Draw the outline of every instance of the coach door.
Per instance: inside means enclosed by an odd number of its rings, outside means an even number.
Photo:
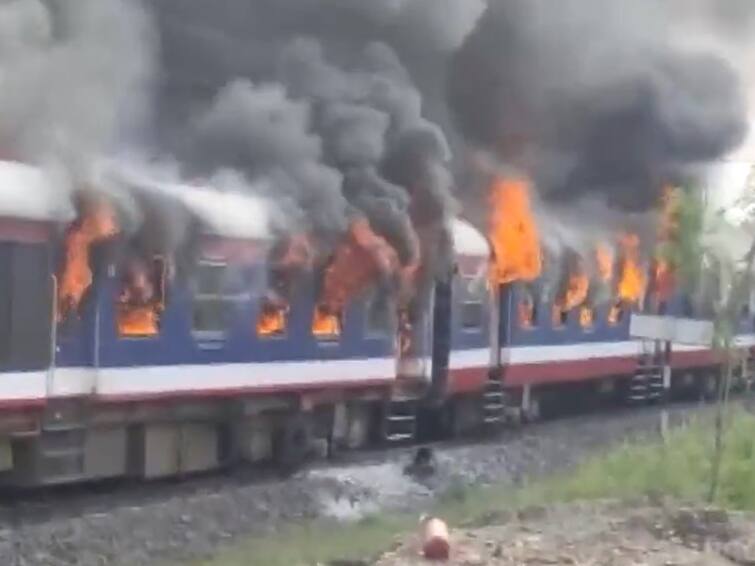
[[[6,379],[0,388],[0,398],[39,398],[47,395],[47,380],[44,375],[52,365],[53,290],[53,285],[49,275],[49,250],[47,244],[35,243],[0,241],[0,265],[4,266],[0,271],[0,370],[6,373],[21,376],[17,379]]]

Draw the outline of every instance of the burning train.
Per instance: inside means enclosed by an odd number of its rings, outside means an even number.
[[[17,162],[0,163],[0,190],[16,194],[0,212],[0,450],[3,482],[32,485],[73,482],[125,476],[155,478],[208,470],[238,462],[275,461],[284,466],[296,465],[316,451],[325,453],[377,443],[410,442],[468,433],[501,425],[510,418],[536,419],[548,394],[564,397],[586,390],[635,403],[651,402],[684,387],[711,393],[719,363],[710,348],[656,328],[672,315],[694,326],[688,302],[667,282],[669,270],[657,261],[649,270],[642,264],[636,235],[627,234],[597,247],[591,257],[565,256],[565,278],[550,293],[536,290],[547,261],[530,208],[526,181],[497,179],[491,190],[491,220],[488,238],[459,217],[444,226],[454,253],[449,270],[433,277],[421,309],[411,307],[418,265],[401,265],[393,248],[362,219],[357,217],[324,263],[316,261],[315,244],[305,235],[270,236],[265,203],[247,195],[221,193],[200,186],[131,181],[128,193],[144,213],[136,229],[130,227],[118,198],[103,192],[79,191],[71,206],[56,206],[58,192],[44,172]],[[157,235],[177,215],[185,220],[179,246]],[[740,346],[748,350],[755,337],[752,317],[743,312]]]

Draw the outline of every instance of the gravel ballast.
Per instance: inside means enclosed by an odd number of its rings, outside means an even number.
[[[286,479],[252,477],[248,471],[202,479],[135,487],[78,489],[70,493],[54,493],[4,505],[0,519],[0,564],[11,566],[144,566],[174,561],[178,563],[212,556],[218,549],[247,534],[272,532],[283,523],[325,517],[351,520],[379,510],[413,510],[456,485],[519,481],[568,469],[585,456],[631,437],[659,433],[661,411],[658,407],[557,420],[504,433],[498,438],[472,444],[441,445],[434,447],[437,464],[436,471],[430,479],[416,482],[403,473],[414,451],[402,450],[348,456],[348,462],[314,466]],[[680,423],[700,409],[696,406],[679,406],[667,410],[669,423]]]

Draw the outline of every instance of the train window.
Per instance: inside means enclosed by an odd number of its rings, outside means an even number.
[[[224,262],[216,261],[201,261],[198,266],[195,281],[195,287],[193,307],[193,332],[200,337],[217,338],[223,337],[226,333],[230,316],[240,301],[246,298],[247,294],[238,289],[234,289],[228,267]]]
[[[537,306],[531,298],[521,299],[518,305],[518,317],[519,327],[525,329],[531,329],[537,324]]]
[[[564,310],[558,305],[554,305],[552,308],[551,319],[552,327],[559,329],[564,328],[568,321],[569,311]]]
[[[342,317],[341,313],[331,313],[322,307],[317,305],[314,310],[311,331],[317,340],[330,342],[337,341],[340,337],[342,329]]]
[[[483,321],[483,304],[480,302],[466,302],[461,304],[461,321],[462,329],[466,331],[477,331],[481,329]]]
[[[365,335],[369,337],[382,337],[387,335],[391,326],[391,307],[388,303],[387,297],[376,291],[370,293],[365,301]]]
[[[282,338],[286,336],[288,321],[289,308],[287,304],[280,304],[270,300],[264,300],[261,306],[256,325],[256,332],[258,337],[263,338]]]
[[[155,256],[150,264],[139,258],[133,259],[126,264],[122,274],[119,294],[116,303],[116,324],[120,338],[147,338],[159,336],[160,317],[164,309],[165,301],[167,270],[167,265],[163,257]]]
[[[623,304],[617,303],[610,307],[607,317],[607,321],[609,325],[615,325],[619,324],[622,320],[625,314],[625,308]]]

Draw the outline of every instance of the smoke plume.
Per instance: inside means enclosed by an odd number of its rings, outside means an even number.
[[[527,171],[539,193],[536,208],[546,247],[556,256],[569,249],[589,257],[596,241],[626,226],[644,235],[649,215],[627,216],[626,210],[645,212],[656,205],[662,184],[686,179],[739,146],[748,132],[747,106],[755,103],[752,46],[755,4],[746,0],[304,0],[58,0],[9,0],[0,5],[0,152],[35,162],[60,161],[75,174],[96,156],[138,146],[143,153],[179,162],[179,177],[212,179],[219,171],[234,171],[234,188],[270,198],[286,220],[282,231],[314,233],[325,245],[337,241],[353,219],[366,216],[374,230],[390,242],[406,266],[422,258],[428,275],[446,269],[450,250],[445,221],[460,210],[483,219],[487,200],[464,175],[480,168],[466,156],[493,154],[495,166]]]
[[[138,2],[119,0],[11,0],[0,4],[0,149],[5,155],[33,162],[64,162],[69,170],[87,166],[93,156],[99,156],[138,134],[138,125],[148,106],[147,94],[155,56],[150,21]]]
[[[748,129],[742,83],[734,67],[714,51],[680,47],[668,39],[676,32],[674,17],[677,11],[656,0],[627,3],[620,0],[566,0],[555,3],[547,0],[506,0],[492,3],[476,30],[455,55],[449,81],[449,102],[461,129],[474,144],[493,150],[500,159],[527,169],[548,198],[568,202],[587,192],[606,196],[612,205],[639,210],[656,204],[660,184],[684,173],[690,165],[713,161],[740,145]]]
[[[435,39],[423,48],[438,59],[460,45],[485,7],[479,1],[456,11],[459,17],[450,22],[432,15],[435,11],[428,2],[377,2],[368,4],[290,1],[274,3],[256,0],[253,14],[240,2],[223,1],[226,9],[207,12],[199,2],[156,4],[161,23],[167,83],[161,91],[161,107],[167,109],[162,138],[189,162],[194,173],[206,174],[219,167],[231,167],[243,172],[251,180],[267,178],[297,227],[307,226],[322,241],[341,233],[351,218],[362,215],[395,247],[406,265],[418,261],[416,226],[435,226],[435,231],[445,229],[444,221],[455,211],[449,167],[451,155],[443,130],[426,116],[422,93],[398,50],[422,37]],[[185,55],[202,44],[202,67],[192,64]],[[241,20],[250,25],[249,32],[237,37],[234,31]],[[422,254],[426,263],[436,262],[429,250]],[[439,256],[448,255],[448,248],[435,250]],[[192,124],[187,133],[180,125],[187,121]],[[226,33],[222,39],[213,33],[221,29]]]

